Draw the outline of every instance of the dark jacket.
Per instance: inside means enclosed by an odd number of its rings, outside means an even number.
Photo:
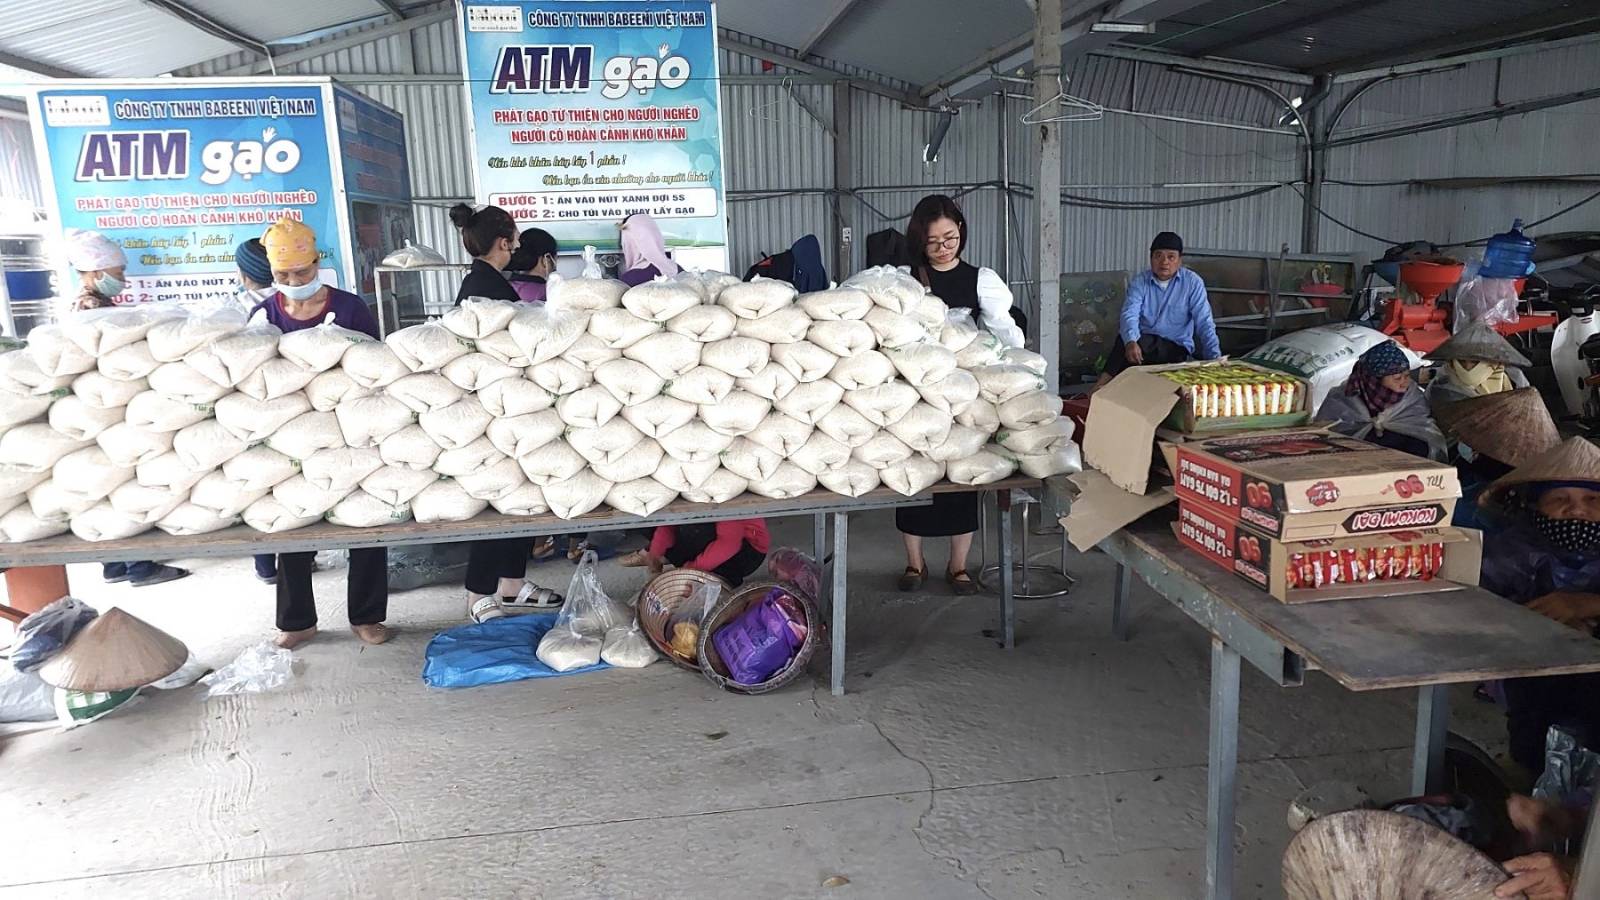
[[[520,302],[521,298],[504,275],[488,263],[480,259],[475,258],[458,291],[455,303],[459,305],[465,298],[474,297]]]
[[[1521,522],[1485,534],[1480,584],[1487,590],[1523,605],[1554,591],[1600,593],[1600,555],[1566,554],[1551,548],[1529,524]]]

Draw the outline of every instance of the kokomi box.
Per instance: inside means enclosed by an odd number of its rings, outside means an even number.
[[[1454,467],[1337,434],[1306,430],[1219,437],[1169,446],[1178,500],[1205,504],[1239,520],[1257,532],[1286,542],[1448,525],[1461,492]]]
[[[1180,502],[1175,531],[1180,543],[1277,599],[1289,604],[1446,591],[1477,584],[1481,562],[1481,535],[1474,530],[1449,527],[1420,529],[1322,540],[1286,542],[1259,535],[1225,512],[1201,503]]]

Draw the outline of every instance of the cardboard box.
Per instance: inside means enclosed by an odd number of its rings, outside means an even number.
[[[1342,599],[1392,596],[1453,590],[1477,584],[1481,563],[1481,535],[1473,530],[1448,527],[1404,531],[1325,540],[1286,542],[1259,535],[1224,511],[1199,503],[1181,502],[1174,531],[1182,544],[1284,603],[1293,604]],[[1332,584],[1317,588],[1289,587],[1288,571],[1293,554],[1331,551],[1396,548],[1435,543],[1444,544],[1443,565],[1438,575],[1428,580],[1377,580]]]
[[[1287,541],[1294,541],[1448,525],[1461,491],[1454,467],[1366,442],[1316,430],[1303,430],[1212,438],[1170,446],[1177,498],[1219,509],[1265,535]]]

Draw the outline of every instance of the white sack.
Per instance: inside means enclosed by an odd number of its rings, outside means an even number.
[[[266,446],[283,454],[293,460],[302,461],[318,450],[347,446],[336,414],[312,410],[295,417],[275,431],[265,442]]]
[[[233,437],[248,444],[262,442],[291,420],[313,408],[305,392],[296,392],[269,400],[258,400],[242,393],[229,394],[215,402],[215,421]]]
[[[841,287],[857,289],[866,292],[876,305],[897,313],[909,313],[926,293],[924,286],[915,278],[891,266],[879,266],[866,269],[848,278]]]
[[[361,483],[362,490],[382,501],[394,505],[409,505],[418,493],[439,479],[438,475],[430,470],[418,470],[385,465],[366,477]]]
[[[736,390],[719,403],[700,407],[699,415],[702,422],[716,432],[735,437],[747,434],[758,426],[772,408],[772,402],[748,392]]]
[[[299,469],[296,461],[261,444],[249,449],[225,463],[222,468],[223,474],[231,480],[241,483],[248,490],[267,491],[298,473]]]
[[[667,330],[690,338],[703,343],[723,340],[733,335],[738,318],[730,311],[721,307],[708,305],[696,305],[675,316],[666,323]]]
[[[899,420],[917,403],[920,397],[915,389],[898,380],[880,386],[844,392],[843,402],[860,413],[875,425],[885,427]]]
[[[972,370],[987,366],[999,365],[1004,362],[1004,345],[992,333],[985,331],[979,333],[975,339],[957,353],[957,363],[962,369]]]
[[[960,415],[979,398],[979,386],[975,376],[963,369],[956,369],[941,379],[928,382],[917,389],[928,404],[950,416]]]
[[[486,434],[489,441],[499,452],[507,456],[520,457],[560,437],[567,427],[554,410],[548,409],[537,412],[514,416],[497,417],[489,425]]]
[[[596,428],[570,428],[564,437],[567,443],[591,464],[616,462],[644,439],[642,433],[621,417],[613,419],[604,425]]]
[[[696,488],[682,492],[682,497],[690,502],[718,504],[727,502],[744,493],[748,486],[748,481],[724,468],[720,468]]]
[[[840,358],[846,358],[876,349],[877,339],[871,327],[865,321],[821,321],[813,323],[807,333],[807,340]]]
[[[399,401],[417,414],[443,410],[461,401],[466,393],[441,375],[434,373],[420,373],[404,377],[390,385],[385,391],[387,395]]]
[[[637,516],[647,516],[664,507],[677,498],[678,493],[666,487],[651,477],[642,477],[635,480],[614,484],[608,493],[605,502],[614,509]]]
[[[585,470],[561,481],[543,486],[544,497],[552,512],[562,519],[572,519],[594,510],[603,502],[613,485],[591,471]]]
[[[895,313],[880,307],[869,313],[864,320],[876,338],[878,346],[887,349],[903,347],[928,340],[927,330],[916,320],[906,315]]]
[[[822,379],[798,385],[773,404],[781,412],[805,423],[814,425],[839,405],[845,394],[844,390],[830,380]]]
[[[876,350],[869,350],[852,356],[840,358],[829,374],[830,379],[847,391],[882,385],[894,380],[896,373],[895,366],[885,354]]]
[[[339,367],[355,384],[368,389],[383,388],[411,374],[411,370],[400,358],[389,345],[374,340],[367,340],[350,345],[343,357]]]
[[[962,309],[948,314],[938,336],[939,343],[946,348],[958,354],[967,348],[983,334],[974,322],[968,310]]]
[[[816,428],[831,438],[851,448],[858,447],[879,432],[880,427],[846,404],[840,403],[816,421]]]
[[[879,470],[855,460],[849,460],[839,468],[823,469],[815,474],[817,481],[825,488],[835,493],[851,497],[858,497],[878,487],[881,482]],[[798,466],[799,461],[793,463]]]
[[[592,372],[605,363],[622,358],[622,350],[610,346],[592,333],[586,333],[578,338],[562,355],[561,359],[571,363],[586,371]]]
[[[547,282],[545,306],[560,312],[596,312],[619,307],[629,286],[620,280],[582,277],[570,278],[552,276]]]
[[[66,519],[86,511],[91,508],[103,498],[94,494],[68,490],[59,482],[52,477],[29,490],[27,495],[28,505],[36,517],[47,520]]]
[[[151,529],[153,525],[141,518],[129,516],[116,511],[109,503],[100,503],[89,510],[72,516],[70,523],[72,532],[81,539],[92,542],[117,540],[135,536]]]
[[[164,487],[179,491],[187,491],[207,473],[202,471],[197,471],[186,465],[173,451],[140,463],[136,467],[136,477],[140,484],[150,487]]]
[[[920,299],[914,309],[906,314],[923,327],[927,339],[937,342],[941,335],[950,308],[937,296],[929,294]]]
[[[302,462],[302,475],[315,486],[326,490],[347,492],[355,490],[361,482],[384,465],[379,451],[373,448],[360,448],[350,447],[321,450],[314,453]]]
[[[39,325],[28,332],[26,351],[43,374],[50,377],[75,376],[96,369],[96,357],[68,338],[59,324],[49,323]]]
[[[743,319],[757,319],[771,314],[794,303],[797,292],[792,285],[784,281],[757,276],[753,281],[725,287],[717,299],[717,303]]]
[[[14,426],[29,423],[45,415],[57,397],[53,395],[16,394],[0,390],[0,429],[8,429]],[[105,408],[121,409],[120,405]],[[99,405],[92,401],[89,405]],[[130,382],[136,385],[143,382]]]
[[[936,343],[921,342],[893,349],[885,350],[884,354],[907,383],[919,389],[944,379],[957,370],[955,353]]]
[[[338,490],[320,487],[314,484],[302,475],[297,475],[273,487],[272,496],[282,504],[291,514],[301,517],[321,517],[340,500],[351,492],[349,489]]]
[[[1022,348],[1007,348],[1002,353],[1002,364],[1020,366],[1028,369],[1041,376],[1045,375],[1048,369],[1048,363],[1042,355]]]
[[[730,446],[735,439],[731,436],[722,434],[713,430],[703,422],[695,420],[657,439],[666,453],[683,462],[699,462],[711,459],[717,459],[719,454]]]
[[[929,452],[945,441],[953,424],[951,417],[926,403],[918,403],[900,419],[887,427],[887,431],[902,441],[913,450],[920,452]]]
[[[726,373],[707,366],[698,366],[688,372],[670,380],[665,389],[665,393],[672,398],[696,405],[719,403],[735,390],[735,379]]]
[[[106,497],[117,487],[133,479],[135,475],[135,468],[118,466],[112,463],[105,452],[97,446],[90,446],[66,455],[52,467],[52,479],[69,491],[97,499]]]
[[[486,410],[496,417],[515,417],[550,410],[555,402],[555,396],[533,382],[520,378],[509,378],[495,381],[476,393]]]
[[[728,288],[742,283],[742,279],[730,273],[707,270],[698,273],[704,289],[707,303],[716,303],[722,292]]]
[[[471,473],[457,477],[457,482],[471,498],[491,502],[504,498],[520,487],[529,483],[516,459],[505,458],[500,461]]]
[[[824,472],[843,468],[852,462],[852,448],[818,429],[798,450],[788,456],[789,460],[811,474],[821,477]]]
[[[542,487],[572,478],[587,468],[587,460],[563,440],[558,439],[547,443],[530,452],[518,457],[518,461],[529,481]]]
[[[125,411],[121,409],[103,409],[94,407],[74,395],[61,398],[49,407],[47,421],[51,428],[75,440],[92,440],[108,428],[124,420]]]
[[[1033,371],[1021,366],[990,365],[973,369],[972,373],[978,381],[981,397],[995,404],[999,404],[1031,391],[1041,391],[1045,389],[1044,379]]]
[[[236,437],[214,419],[207,419],[184,428],[174,434],[174,451],[185,464],[200,472],[207,472],[218,468],[228,460],[248,449],[249,443]]]
[[[673,379],[689,372],[701,364],[702,344],[690,338],[669,332],[662,332],[645,337],[624,349],[624,356],[648,366],[664,379]]]
[[[1045,453],[1032,455],[1021,455],[1017,456],[1018,468],[1022,473],[1031,477],[1042,478],[1074,473],[1082,471],[1082,461],[1079,446],[1074,442],[1069,441]]]
[[[330,369],[338,365],[352,346],[359,343],[377,343],[373,338],[364,333],[343,327],[335,321],[337,316],[330,313],[317,325],[283,334],[278,343],[279,355],[317,373]]]
[[[729,471],[752,482],[762,481],[773,476],[784,461],[782,456],[745,438],[737,438],[720,455],[722,465]]]
[[[394,331],[385,338],[385,342],[412,373],[436,372],[451,361],[473,351],[472,342],[459,337],[437,321],[429,321]]]
[[[489,423],[493,417],[474,395],[469,394],[461,400],[441,410],[425,412],[418,415],[418,423],[444,450],[463,447],[484,436]]]
[[[28,424],[12,428],[0,435],[0,466],[10,466],[29,471],[45,471],[50,469],[63,457],[69,453],[89,447],[94,442],[74,439],[55,430],[46,424]]]
[[[550,394],[556,397],[564,397],[588,388],[594,384],[593,372],[583,368],[563,358],[557,358],[526,369],[526,377]]]
[[[69,523],[67,519],[43,519],[34,514],[29,506],[24,505],[13,509],[0,517],[0,542],[9,543],[19,543],[38,540],[62,534],[69,530]]]
[[[947,462],[972,456],[980,451],[988,440],[990,432],[957,423],[952,425],[944,441],[926,452],[929,458],[938,462]]]
[[[753,319],[738,318],[734,335],[760,340],[770,344],[792,343],[804,339],[812,323],[811,317],[798,307],[788,306],[762,317]]]
[[[187,502],[211,511],[220,517],[229,518],[240,516],[252,504],[271,493],[271,487],[263,488],[230,478],[222,471],[214,471],[201,478],[187,493]],[[126,489],[133,491],[159,492],[183,501],[183,492],[174,492],[169,489],[140,487],[135,488],[125,485],[112,494],[112,503],[119,508],[118,495]],[[134,509],[124,509],[131,513]]]
[[[300,528],[316,523],[322,516],[300,516],[293,513],[271,495],[262,498],[247,508],[243,514],[243,520],[249,527],[264,533],[277,533]]]
[[[655,322],[663,323],[690,308],[702,302],[702,297],[698,290],[682,283],[661,279],[634,286],[624,293],[621,303],[628,311],[641,318]]]
[[[1061,416],[1062,410],[1062,402],[1058,396],[1041,391],[1030,391],[998,404],[997,409],[1002,427],[1011,430],[1027,429],[1046,424]]]
[[[518,345],[509,331],[499,331],[474,342],[477,351],[490,356],[499,361],[522,370],[530,364],[530,360]],[[582,339],[566,351],[569,355]]]
[[[237,332],[200,347],[183,359],[214,382],[227,387],[235,387],[262,364],[278,355],[278,344],[283,334],[277,327],[265,322],[256,322]],[[130,345],[128,349],[143,346],[145,353],[149,353],[148,343]],[[148,371],[131,376],[146,375]],[[101,357],[102,362],[109,357]],[[102,364],[101,372],[106,371]]]
[[[954,483],[966,485],[985,485],[1001,480],[1011,475],[1016,470],[1016,463],[1009,457],[985,448],[974,455],[949,462],[947,466],[947,477]]]
[[[612,349],[624,350],[641,340],[664,330],[662,324],[636,315],[625,309],[616,308],[595,313],[589,320],[588,333]]]
[[[1072,441],[1075,430],[1073,420],[1065,416],[1058,415],[1048,421],[1038,425],[1017,429],[1002,430],[996,435],[997,443],[1018,455],[1038,455],[1048,453]]]
[[[97,370],[108,377],[119,380],[133,380],[147,377],[161,363],[151,354],[148,342],[137,342],[97,358]],[[203,348],[190,355],[203,354],[207,350]],[[226,373],[224,369],[213,366],[213,370]]]
[[[647,437],[655,438],[666,434],[693,420],[699,411],[696,405],[662,394],[638,404],[623,407],[620,415]]]
[[[26,349],[20,349],[0,354],[0,389],[10,394],[47,394],[67,388],[73,381],[73,375],[50,375],[44,372]],[[121,377],[129,380],[146,376],[156,364],[152,358],[148,367]],[[120,373],[113,371],[108,373],[103,365],[100,370],[112,378],[119,377]]]
[[[108,501],[114,509],[126,515],[140,518],[148,522],[156,522],[186,502],[190,492],[156,487],[146,487],[134,481],[128,481],[114,489],[108,497]],[[212,473],[220,477],[221,473]]]
[[[126,306],[77,311],[62,323],[62,333],[90,356],[99,357],[146,338],[149,331],[158,323],[182,315],[178,311],[160,304],[137,304]]]
[[[749,482],[748,488],[750,492],[772,499],[791,499],[806,494],[817,487],[818,478],[789,462],[782,462],[771,476],[762,480]]]
[[[472,473],[496,464],[507,458],[505,454],[501,453],[488,438],[480,438],[461,448],[447,449],[441,452],[433,467],[434,472],[442,476],[456,478]]]
[[[682,493],[699,487],[720,468],[720,461],[714,458],[697,462],[685,462],[670,456],[664,456],[652,477],[676,493]]]
[[[598,428],[610,422],[620,412],[622,404],[605,388],[598,386],[591,386],[562,397],[557,401],[556,410],[565,423],[574,428]]]
[[[945,476],[946,463],[937,462],[922,456],[913,456],[902,463],[882,472],[883,483],[904,496],[914,496],[926,490]]]
[[[247,323],[247,317],[244,311],[230,305],[202,311],[190,310],[187,315],[164,317],[149,329],[146,338],[152,357],[161,362],[172,362],[180,360],[195,350],[213,343],[244,329]]]
[[[959,424],[977,429],[989,435],[999,429],[1000,425],[997,407],[993,402],[978,396],[966,408],[956,414],[955,421]]]
[[[770,362],[753,376],[738,378],[736,384],[740,389],[770,400],[776,400],[786,395],[797,386],[798,380],[784,366],[777,362]]]
[[[864,319],[874,306],[872,299],[864,292],[850,287],[841,287],[803,295],[795,302],[811,319],[819,321],[855,320]]]
[[[752,338],[734,337],[705,344],[701,351],[700,360],[701,364],[723,371],[736,378],[753,377],[775,357],[779,349],[801,346],[795,344],[772,346]]]
[[[362,528],[404,523],[411,520],[411,511],[409,505],[396,505],[387,503],[361,490],[357,490],[342,499],[327,512],[326,519],[332,524],[350,527]]]
[[[665,380],[643,363],[627,359],[619,359],[604,363],[593,372],[596,383],[607,391],[624,407],[644,402],[660,395],[665,386]]]
[[[543,496],[542,489],[537,485],[525,481],[508,494],[498,499],[490,501],[490,505],[498,512],[504,515],[519,516],[533,516],[545,514],[549,511],[549,507]]]
[[[467,298],[446,312],[440,319],[440,324],[459,337],[474,341],[487,337],[492,334],[506,330],[519,311],[519,303],[509,301],[475,297]]]
[[[336,369],[317,375],[304,387],[304,393],[311,404],[311,408],[319,411],[332,412],[342,400],[356,398],[370,395],[372,391],[359,385],[343,371]],[[424,375],[411,377],[423,378],[436,377]]]
[[[827,376],[839,362],[840,358],[808,340],[794,343],[772,346],[771,351],[771,359],[783,366],[800,384],[817,381]]]
[[[230,393],[230,388],[217,384],[186,362],[178,361],[160,365],[150,373],[146,380],[149,390],[173,400],[201,404],[212,403]]]
[[[785,457],[787,457],[804,445],[814,432],[813,424],[797,419],[779,411],[773,411],[747,436],[750,440]]]
[[[882,431],[853,450],[852,455],[855,459],[881,470],[900,464],[912,456],[913,450],[897,437],[887,431]]]
[[[500,361],[489,355],[475,352],[455,359],[441,369],[441,374],[458,387],[469,392],[481,391],[486,387],[498,381],[508,379],[520,379],[524,371]]]
[[[171,536],[195,536],[212,533],[234,526],[241,521],[240,516],[224,516],[213,510],[191,503],[181,503],[155,522],[157,528]]]
[[[709,287],[699,273],[688,269],[680,269],[680,271],[670,276],[665,276],[664,280],[672,284],[681,286],[694,291],[697,295],[702,305],[710,302],[710,296]]]
[[[660,444],[652,438],[643,438],[629,450],[610,460],[591,463],[591,469],[595,474],[608,481],[619,484],[646,479],[659,468],[665,456]]]
[[[308,385],[318,373],[288,359],[276,358],[265,362],[242,380],[237,387],[238,392],[259,400],[268,400],[300,391]],[[151,374],[151,384],[153,389],[157,388],[161,368]]]

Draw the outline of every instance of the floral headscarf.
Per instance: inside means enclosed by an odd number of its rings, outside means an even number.
[[[1387,376],[1411,370],[1409,360],[1399,346],[1391,340],[1372,347],[1359,358],[1345,387],[1345,394],[1359,397],[1371,415],[1375,416],[1397,403],[1405,396],[1405,391],[1394,391],[1384,386],[1382,380]]]

